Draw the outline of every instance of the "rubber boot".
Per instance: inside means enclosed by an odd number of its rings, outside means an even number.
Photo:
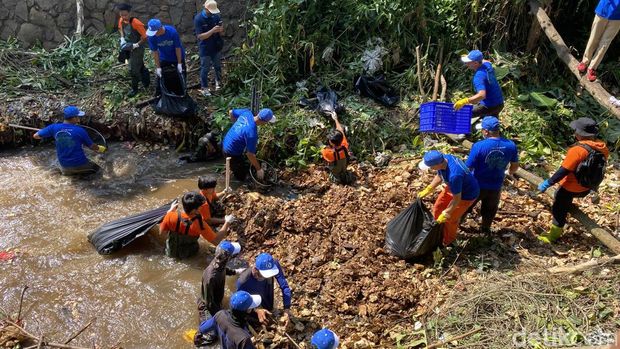
[[[551,227],[548,232],[544,233],[537,237],[539,238],[537,239],[544,243],[552,243],[554,242],[561,236],[563,232],[563,228],[552,224]]]

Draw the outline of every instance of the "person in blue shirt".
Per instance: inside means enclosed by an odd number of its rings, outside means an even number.
[[[223,40],[220,34],[224,31],[220,15],[220,11],[217,6],[217,2],[213,0],[207,0],[204,4],[204,9],[194,17],[194,28],[197,39],[199,43],[199,53],[201,65],[200,79],[202,92],[203,96],[207,97],[211,95],[209,88],[209,82],[208,75],[212,65],[215,72],[215,91],[221,89],[221,51],[223,47]]]
[[[311,348],[322,349],[334,349],[338,348],[339,343],[339,339],[337,335],[333,332],[326,328],[324,328],[314,333],[311,339]]]
[[[265,322],[265,316],[272,313],[274,309],[274,277],[277,282],[282,292],[283,305],[284,309],[283,318],[286,327],[290,318],[290,312],[292,293],[279,262],[267,253],[261,253],[256,258],[254,266],[243,271],[239,276],[237,283],[237,290],[241,291],[245,291],[251,294],[256,294],[261,296],[262,300],[261,306],[264,312],[256,312],[253,321]]]
[[[494,69],[491,63],[484,59],[482,52],[478,50],[471,50],[468,54],[461,57],[461,60],[467,67],[475,72],[472,81],[476,94],[470,97],[458,100],[454,105],[454,109],[458,110],[467,104],[474,104],[473,113],[473,117],[477,118],[488,115],[498,117],[504,106],[504,98],[499,84],[496,78]]]
[[[247,319],[250,312],[261,304],[261,299],[260,295],[253,295],[244,291],[237,291],[230,297],[230,310],[220,310],[212,317],[202,322],[197,333],[206,334],[214,331],[218,334],[220,341],[220,348],[225,349],[254,349],[255,347],[252,342],[248,327]]]
[[[432,150],[425,153],[423,159],[419,164],[419,168],[424,171],[432,169],[438,172],[430,184],[423,190],[416,195],[420,198],[427,196],[438,186],[443,182],[447,185],[438,196],[433,207],[433,216],[438,223],[443,223],[443,244],[446,246],[453,242],[456,238],[460,220],[477,198],[480,191],[478,183],[463,161],[457,157],[447,154],[445,155],[436,150]]]
[[[587,72],[586,76],[588,80],[592,82],[596,81],[597,77],[596,71],[611,43],[620,30],[620,0],[600,0],[595,10],[595,16],[593,22],[589,39],[581,61],[577,67],[578,71],[582,74]]]
[[[156,95],[161,95],[160,84],[160,80],[162,77],[162,69],[171,66],[176,66],[178,73],[182,75],[186,81],[186,74],[185,51],[179,35],[174,27],[170,25],[163,25],[159,19],[154,18],[148,21],[146,34],[148,38],[148,43],[153,56],[156,69],[157,82],[156,83]]]
[[[91,139],[85,129],[78,125],[81,117],[86,114],[75,106],[68,106],[64,108],[64,122],[52,124],[40,130],[33,135],[34,139],[54,138],[58,160],[60,164],[61,172],[65,175],[74,175],[91,174],[96,172],[101,168],[87,158],[82,147],[85,146],[95,151],[102,153],[107,150],[104,146],[95,144]]]
[[[501,196],[501,191],[504,179],[506,174],[511,175],[519,169],[518,154],[517,148],[514,142],[500,136],[500,123],[498,119],[492,116],[486,116],[477,127],[481,130],[484,139],[475,143],[472,147],[466,162],[467,167],[471,169],[480,187],[480,195],[474,204],[470,208],[470,212],[479,200],[481,203],[480,213],[482,218],[481,230],[487,234],[491,232],[491,224],[497,212]]]
[[[266,108],[260,110],[255,117],[249,109],[234,109],[229,111],[230,118],[234,123],[223,139],[222,149],[225,157],[231,157],[231,170],[236,178],[241,181],[245,180],[249,169],[243,157],[244,151],[251,164],[255,169],[259,180],[264,179],[264,171],[261,167],[256,157],[257,146],[258,142],[258,130],[257,126],[275,122],[276,118],[273,114],[272,110]]]

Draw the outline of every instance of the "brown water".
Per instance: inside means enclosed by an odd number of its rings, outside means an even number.
[[[114,143],[109,153],[96,159],[104,168],[103,175],[85,180],[77,180],[61,176],[54,168],[55,154],[53,147],[8,152],[0,150],[0,210],[4,216],[0,223],[0,250],[15,250],[19,255],[11,262],[0,262],[0,304],[6,311],[17,312],[21,288],[27,284],[30,288],[26,294],[23,314],[27,328],[34,334],[42,333],[57,341],[67,338],[95,316],[95,323],[72,343],[89,346],[95,343],[107,348],[118,343],[125,348],[192,348],[183,338],[183,332],[197,326],[196,298],[199,294],[201,274],[213,249],[204,243],[198,256],[181,262],[165,257],[161,239],[146,235],[115,256],[100,256],[87,240],[87,234],[105,222],[157,207],[188,190],[196,190],[196,176],[214,171],[214,165],[200,164],[185,165],[177,164],[175,153],[159,151],[141,155]]]

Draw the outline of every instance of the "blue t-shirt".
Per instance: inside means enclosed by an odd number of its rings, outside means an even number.
[[[620,20],[620,0],[600,0],[595,10],[596,14],[601,17],[610,20]]]
[[[233,117],[237,119],[226,135],[223,142],[223,149],[225,153],[235,156],[242,155],[245,151],[256,154],[258,139],[258,130],[251,110],[247,109],[235,109],[232,111]]]
[[[247,269],[239,275],[237,282],[237,291],[245,291],[253,295],[260,295],[262,299],[261,302],[261,307],[270,311],[274,310],[274,290],[273,279],[276,280],[282,292],[282,296],[284,309],[288,309],[291,307],[292,299],[292,293],[279,262],[275,260],[275,264],[279,270],[279,272],[274,278],[259,280],[254,277],[252,273],[252,268]]]
[[[446,154],[444,156],[447,161],[447,166],[445,170],[439,170],[437,174],[442,178],[443,182],[447,184],[450,192],[454,195],[461,193],[461,200],[475,200],[479,195],[479,184],[465,164],[461,159],[452,155]]]
[[[473,170],[473,175],[476,178],[481,189],[490,190],[497,190],[501,189],[505,175],[505,171],[510,162],[518,162],[518,154],[516,145],[513,141],[502,138],[488,138],[477,142],[473,145],[466,163],[467,167]]]
[[[85,155],[82,146],[92,147],[93,142],[83,128],[77,125],[66,123],[56,123],[48,126],[36,133],[43,138],[48,138],[53,137],[55,140],[57,155],[60,165],[64,168],[81,166],[89,162]]]
[[[213,28],[219,23],[221,18],[219,14],[208,14],[204,9],[194,17],[194,30],[196,35],[198,35],[207,32]],[[199,55],[202,57],[215,55],[219,51],[217,46],[217,42],[221,40],[220,33],[215,33],[205,40],[199,40]]]
[[[164,25],[165,31],[163,35],[159,36],[155,35],[155,36],[148,37],[149,46],[151,51],[159,51],[159,58],[161,62],[167,62],[178,63],[176,55],[176,48],[180,48],[183,62],[185,59],[185,51],[175,27],[168,25]]]
[[[496,78],[494,69],[490,62],[484,62],[476,71],[473,77],[473,83],[474,89],[477,93],[485,89],[486,93],[486,98],[479,103],[489,108],[490,108],[503,104],[504,100],[501,88]]]

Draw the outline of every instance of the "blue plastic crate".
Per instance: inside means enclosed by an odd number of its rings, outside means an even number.
[[[456,112],[452,103],[436,102],[428,102],[420,105],[420,132],[433,132],[455,134],[469,134],[471,129],[471,121],[473,106],[466,105]]]

